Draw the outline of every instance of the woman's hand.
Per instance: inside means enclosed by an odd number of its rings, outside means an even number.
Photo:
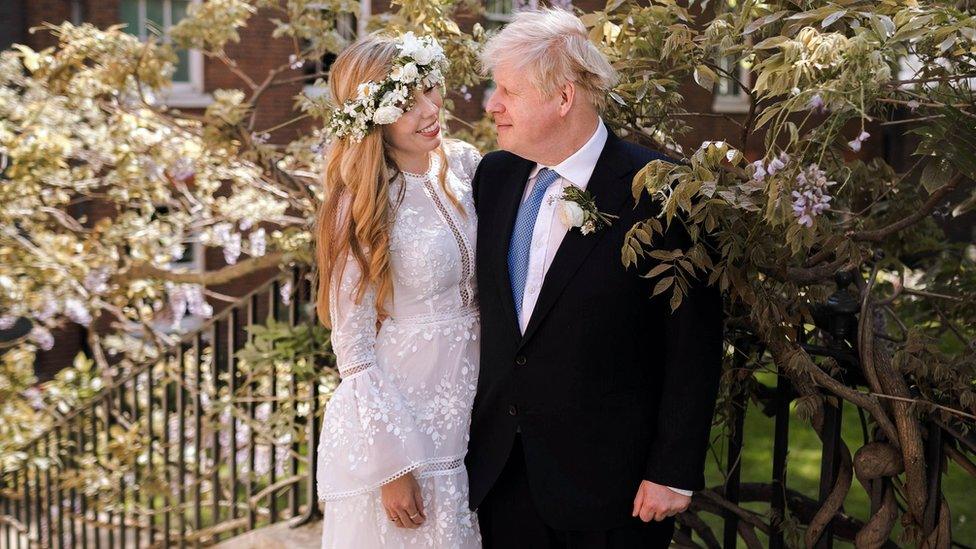
[[[414,529],[423,524],[427,518],[424,513],[423,500],[419,485],[413,473],[409,473],[381,487],[381,500],[389,518],[398,527]]]

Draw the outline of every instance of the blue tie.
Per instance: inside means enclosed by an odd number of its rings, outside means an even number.
[[[547,168],[543,168],[538,172],[531,194],[520,206],[511,238],[508,259],[509,272],[517,318],[521,318],[522,303],[527,276],[532,238],[535,224],[543,198],[549,186],[560,177],[558,173]]]

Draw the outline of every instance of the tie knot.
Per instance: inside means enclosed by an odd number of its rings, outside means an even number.
[[[535,184],[533,190],[533,194],[543,192],[555,181],[560,178],[560,175],[555,171],[548,168],[542,168],[537,175]]]

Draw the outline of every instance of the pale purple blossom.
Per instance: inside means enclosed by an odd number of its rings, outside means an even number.
[[[810,164],[807,168],[801,171],[796,178],[797,188],[791,193],[792,199],[792,209],[798,223],[806,227],[811,227],[814,222],[814,218],[830,208],[830,202],[833,198],[827,193],[828,187],[836,183],[827,179],[826,173],[815,164]]]
[[[195,173],[193,162],[189,159],[181,156],[169,169],[169,174],[172,179],[176,181],[184,181],[190,179]]]
[[[173,329],[178,328],[186,312],[187,298],[183,284],[179,285],[167,282],[166,287],[168,298],[168,304],[170,308],[171,320],[171,325]]]
[[[304,64],[304,60],[299,56],[295,54],[291,54],[289,57],[289,67],[294,70],[299,70]]]
[[[217,243],[222,244],[227,241],[230,237],[230,232],[232,228],[231,224],[226,222],[222,222],[215,225],[212,230],[213,232],[213,236]]]
[[[36,310],[34,316],[37,320],[46,321],[52,318],[58,312],[58,305],[55,299],[51,295],[47,295],[42,298],[42,302],[40,308]]]
[[[92,318],[90,311],[81,300],[74,298],[69,298],[65,300],[64,307],[65,314],[74,322],[85,327],[91,324]]]
[[[266,423],[270,417],[271,409],[271,404],[266,402],[265,402],[258,405],[255,410],[254,419],[261,423]]]
[[[761,182],[766,178],[767,173],[762,160],[757,160],[751,164],[754,168],[752,179],[756,181]]]
[[[17,321],[19,317],[12,315],[4,315],[0,317],[0,330],[6,330],[12,328]]]
[[[870,136],[869,132],[863,131],[853,140],[848,142],[849,147],[854,151],[857,152],[861,150],[862,143],[867,140]]]
[[[230,265],[235,264],[241,253],[241,237],[240,233],[233,233],[224,243],[224,247],[223,249],[225,262]]]
[[[209,318],[213,313],[212,307],[206,300],[203,294],[203,286],[196,284],[187,284],[186,294],[187,300],[187,311],[191,314]]]
[[[784,151],[777,157],[770,161],[766,168],[767,174],[771,176],[776,174],[779,171],[784,169],[790,160],[789,155]]]
[[[265,475],[270,471],[272,455],[271,448],[266,444],[259,444],[261,445],[256,445],[255,452],[254,473],[258,475]]]
[[[45,404],[43,399],[43,395],[39,388],[35,387],[29,387],[22,392],[22,395],[35,410],[40,410],[44,408]]]
[[[282,302],[285,306],[290,305],[292,296],[292,292],[293,286],[291,280],[288,280],[280,287],[279,291]]]
[[[266,235],[265,228],[259,228],[251,232],[249,236],[250,251],[249,252],[252,257],[259,257],[265,255],[266,251]]]
[[[919,101],[913,99],[908,102],[907,105],[912,112],[914,112],[920,105]]]
[[[38,345],[42,350],[47,351],[51,350],[54,345],[54,337],[48,329],[39,325],[35,325],[29,333],[29,339]]]
[[[82,284],[87,290],[93,294],[102,294],[108,291],[108,282],[110,275],[109,271],[103,267],[99,267],[88,272],[84,278]]]
[[[245,218],[238,221],[238,226],[241,231],[246,231],[250,229],[253,225],[253,221],[251,219]]]
[[[207,318],[213,315],[212,306],[204,299],[202,286],[195,284],[175,284],[167,281],[165,285],[167,293],[171,317],[171,325],[173,329],[179,328],[181,322],[187,313]]]
[[[823,99],[819,94],[814,94],[810,99],[807,105],[807,109],[822,114],[826,112],[826,108],[825,103]]]

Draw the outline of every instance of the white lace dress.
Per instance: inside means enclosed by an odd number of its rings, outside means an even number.
[[[464,210],[462,215],[438,183],[439,158],[432,153],[430,169],[424,176],[403,175],[391,191],[391,200],[395,201],[403,184],[403,199],[396,210],[390,244],[394,292],[386,308],[390,316],[378,326],[373,288],[355,305],[352,292],[361,274],[355,261],[347,262],[341,282],[332,286],[332,342],[342,380],[327,406],[319,444],[318,479],[319,498],[324,501],[323,548],[464,548],[481,546],[476,516],[468,508],[468,479],[464,464],[472,406],[478,378],[479,332],[474,265],[476,221],[470,183],[480,157],[472,146],[455,141],[446,145],[449,167],[447,183]],[[395,527],[381,503],[380,486],[413,471],[420,483],[427,521],[414,530]]]

